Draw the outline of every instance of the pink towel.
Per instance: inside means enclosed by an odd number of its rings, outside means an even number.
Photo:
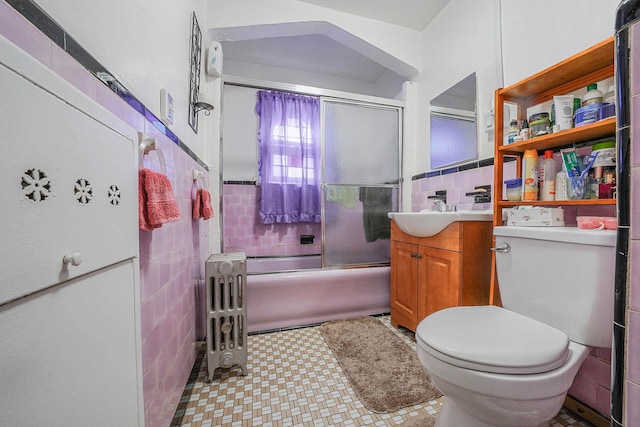
[[[178,205],[174,198],[170,181],[166,175],[152,171],[148,169],[141,169],[139,172],[139,225],[140,229],[150,231],[161,226],[167,222],[178,220],[180,216]]]
[[[213,217],[213,209],[211,203],[211,195],[207,190],[203,189],[198,189],[196,193],[196,197],[193,204],[193,218],[196,219],[202,218],[207,220]]]
[[[202,218],[207,220],[213,217],[213,209],[211,203],[211,196],[209,192],[205,189],[201,189],[201,197],[202,203],[201,201]]]
[[[193,203],[192,217],[195,219],[198,219],[202,217],[202,202],[201,191],[199,188],[196,192],[196,197]]]

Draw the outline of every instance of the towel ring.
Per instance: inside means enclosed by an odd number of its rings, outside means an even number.
[[[166,165],[164,157],[162,152],[157,145],[157,142],[155,138],[146,137],[143,133],[139,132],[139,138],[140,142],[139,147],[139,169],[144,169],[143,158],[151,151],[155,151],[157,155],[158,159],[160,163],[161,173],[166,174]]]

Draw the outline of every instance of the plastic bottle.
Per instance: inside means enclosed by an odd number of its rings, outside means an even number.
[[[522,201],[534,201],[538,200],[538,183],[539,179],[538,164],[538,155],[536,149],[531,149],[529,150],[525,150],[522,165],[523,169],[522,174],[523,180]]]
[[[513,140],[518,136],[519,132],[517,124],[517,120],[513,119],[514,120],[511,120],[509,128],[507,134],[507,144],[512,144],[516,141]]]
[[[523,120],[522,126],[520,131],[520,135],[522,138],[522,140],[528,140],[530,137],[530,129],[528,123],[527,119]]]
[[[568,190],[569,180],[564,163],[562,161],[562,167],[560,171],[556,173],[555,184],[555,200],[569,200],[569,194]]]
[[[540,194],[540,200],[545,201],[551,201],[555,200],[556,174],[556,163],[553,157],[553,150],[545,150],[544,160],[542,161],[540,179],[541,183]]]
[[[603,95],[603,102],[613,104],[615,104],[615,87],[614,85],[610,85],[607,93]]]
[[[587,93],[585,95],[582,100],[582,105],[583,107],[588,105],[602,103],[603,101],[603,95],[601,91],[597,89],[597,83],[593,83],[588,85],[587,89]]]

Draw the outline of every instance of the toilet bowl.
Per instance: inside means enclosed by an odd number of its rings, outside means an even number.
[[[436,427],[544,427],[559,411],[576,374],[592,346],[610,347],[613,312],[613,292],[615,249],[615,231],[606,235],[582,234],[575,228],[524,230],[520,227],[495,227],[496,247],[510,248],[496,254],[499,285],[504,307],[488,306],[452,307],[435,312],[421,321],[416,330],[417,352],[419,359],[445,397]],[[546,264],[552,272],[541,269]]]

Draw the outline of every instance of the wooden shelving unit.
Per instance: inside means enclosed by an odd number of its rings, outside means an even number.
[[[518,120],[526,119],[527,108],[551,100],[554,95],[564,95],[585,87],[589,84],[609,78],[614,75],[614,38],[612,37],[592,47],[506,88],[495,90],[495,123],[502,124],[504,115],[505,103],[516,104]],[[504,146],[504,127],[496,125],[494,145],[494,183],[493,187],[494,201],[493,225],[502,225],[502,209],[520,205],[549,206],[615,205],[615,199],[601,199],[529,202],[504,200],[503,187],[505,158],[515,158],[517,177],[521,176],[522,155],[526,149],[537,149],[540,155],[544,150],[580,144],[608,137],[615,137],[616,127],[615,116],[595,123],[547,135],[535,137],[528,140]],[[497,284],[494,255],[492,263],[490,302],[496,305],[501,305]]]

